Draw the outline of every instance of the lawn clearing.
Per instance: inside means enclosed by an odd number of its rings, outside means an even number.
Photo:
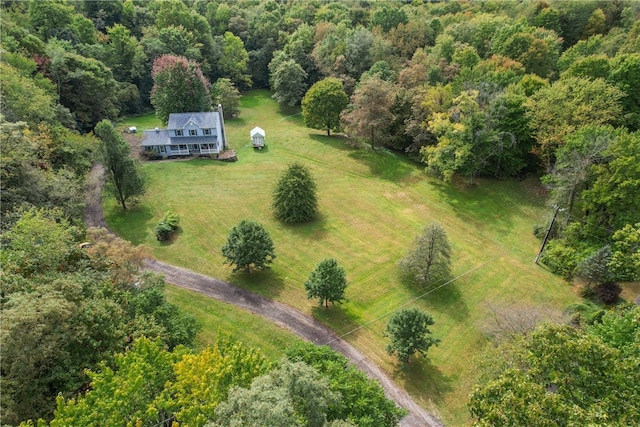
[[[422,167],[389,152],[347,148],[341,136],[324,137],[323,132],[305,128],[297,112],[281,110],[266,91],[252,91],[243,98],[240,118],[225,122],[230,146],[237,151],[239,161],[231,164],[209,160],[150,162],[144,164],[148,189],[139,206],[123,214],[111,200],[104,203],[108,223],[120,235],[137,244],[144,244],[155,257],[241,286],[291,305],[325,322],[382,367],[428,409],[439,414],[448,426],[468,423],[466,403],[473,379],[472,357],[483,345],[482,325],[490,319],[488,304],[502,307],[511,305],[538,306],[560,310],[578,299],[568,284],[532,262],[540,245],[531,233],[534,223],[542,223],[549,213],[534,181],[479,181],[475,188],[441,182],[425,175]],[[422,227],[433,220],[444,225],[452,245],[454,274],[460,278],[436,291],[417,288],[400,280],[397,265]],[[443,341],[426,358],[414,360],[406,370],[385,352],[384,328],[393,310],[414,305],[434,315],[433,333]],[[304,163],[317,181],[320,213],[315,222],[287,227],[275,221],[271,213],[271,191],[281,173],[293,161]],[[277,257],[271,270],[249,274],[232,272],[219,252],[231,228],[244,218],[263,223],[275,243]],[[334,257],[347,271],[347,302],[325,309],[307,300],[303,284],[318,262],[326,257]],[[179,213],[181,231],[173,242],[156,242],[153,228],[168,209]],[[266,148],[259,151],[252,149],[248,131],[257,125],[266,130]],[[255,335],[256,331],[239,328],[240,332]]]
[[[213,345],[221,337],[233,337],[240,340],[249,347],[259,348],[266,357],[275,362],[284,357],[283,349],[287,346],[300,341],[299,337],[272,324],[261,317],[215,299],[205,298],[199,293],[187,290],[171,285],[167,285],[165,291],[168,301],[178,305],[193,315],[201,322],[202,328],[196,339],[196,346],[200,349]]]
[[[122,123],[126,129],[132,126],[136,126],[138,133],[147,130],[153,129],[156,127],[163,128],[162,122],[153,114],[145,114],[147,115],[133,116],[127,117]]]

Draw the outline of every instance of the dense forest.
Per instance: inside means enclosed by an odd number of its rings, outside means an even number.
[[[328,350],[302,346],[290,349],[283,361],[270,365],[258,351],[229,340],[198,354],[193,347],[199,324],[164,298],[162,277],[142,272],[140,250],[103,230],[84,229],[83,214],[87,173],[102,151],[95,130],[100,122],[148,112],[189,111],[191,105],[177,105],[176,89],[162,83],[163,70],[178,63],[198,76],[202,110],[222,102],[229,117],[237,116],[240,93],[252,88],[268,88],[281,105],[301,107],[308,127],[344,133],[348,144],[399,153],[423,165],[426,171],[446,181],[465,182],[472,190],[478,177],[509,180],[538,175],[547,190],[553,217],[534,230],[546,244],[539,261],[561,276],[581,279],[583,296],[607,305],[616,304],[622,282],[640,281],[640,1],[462,1],[173,0],[1,1],[0,17],[1,261],[0,308],[2,313],[1,422],[6,425],[41,419],[52,425],[138,425],[170,425],[171,421],[192,425],[246,425],[269,418],[274,425],[395,425],[403,415],[373,382]],[[573,327],[556,326],[501,344],[502,364],[481,368],[486,386],[473,391],[470,414],[479,424],[539,425],[550,414],[571,424],[636,424],[640,418],[638,389],[638,308],[623,307],[574,319]],[[572,366],[569,353],[594,363],[593,370],[609,373],[595,384],[580,371],[563,378],[560,365]],[[254,401],[279,402],[278,412],[261,413]],[[541,404],[525,414],[508,411],[533,399]],[[210,387],[199,389],[195,378],[206,366]],[[555,350],[557,366],[550,368],[546,348]]]

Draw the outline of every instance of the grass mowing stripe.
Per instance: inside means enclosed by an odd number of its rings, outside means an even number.
[[[548,213],[534,181],[496,181],[479,179],[476,187],[470,189],[461,183],[446,184],[425,175],[422,167],[381,150],[374,152],[368,147],[359,150],[345,146],[344,139],[304,128],[299,116],[281,120],[295,112],[281,110],[266,91],[253,91],[243,96],[241,118],[226,122],[230,144],[237,151],[239,162],[228,164],[205,160],[145,163],[143,167],[148,179],[148,190],[140,205],[123,214],[110,199],[103,206],[110,226],[123,237],[146,246],[148,251],[160,259],[242,286],[300,309],[342,333],[369,323],[346,338],[376,362],[429,409],[439,411],[447,425],[465,425],[469,420],[465,405],[474,373],[467,361],[483,343],[482,326],[490,317],[486,304],[502,305],[517,304],[563,309],[567,304],[578,300],[570,286],[532,262],[539,245],[531,230]],[[385,321],[368,323],[424,292],[400,279],[396,262],[405,255],[416,235],[431,221],[443,223],[453,247],[453,272],[457,276],[496,256],[495,261],[412,303],[435,317],[434,334],[443,341],[426,358],[416,359],[404,370],[384,349],[388,341],[383,335]],[[316,221],[296,226],[279,224],[271,214],[272,187],[288,164],[298,160],[309,167],[318,185],[320,212]],[[220,250],[231,228],[245,217],[262,223],[275,241],[277,257],[271,270],[249,274],[231,272],[231,267],[224,265]],[[306,298],[304,282],[321,258],[332,256],[345,268],[349,284],[346,293],[349,300],[325,310]],[[173,242],[158,243],[152,229],[169,208],[181,216],[181,232]],[[249,130],[258,125],[266,131],[267,148],[259,152],[249,144]]]

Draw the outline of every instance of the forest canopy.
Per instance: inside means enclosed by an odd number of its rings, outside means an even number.
[[[85,0],[1,1],[0,6],[0,156],[1,272],[0,295],[2,354],[2,423],[15,424],[28,419],[52,419],[56,403],[62,419],[82,419],[80,411],[102,391],[82,395],[92,380],[106,388],[116,367],[123,376],[138,352],[157,355],[163,377],[187,382],[197,367],[182,373],[169,368],[172,362],[197,365],[206,355],[191,354],[199,326],[195,319],[164,299],[163,278],[142,272],[140,250],[100,229],[86,230],[83,224],[86,178],[100,150],[100,123],[112,123],[126,116],[156,111],[163,120],[176,110],[208,109],[222,101],[231,118],[239,114],[239,94],[251,88],[267,88],[285,108],[301,107],[306,124],[330,135],[342,134],[349,145],[363,150],[388,151],[410,158],[439,179],[475,186],[480,177],[511,179],[538,175],[547,189],[554,220],[537,226],[537,234],[551,237],[540,260],[555,273],[587,280],[586,296],[603,294],[615,303],[617,281],[640,281],[640,3],[634,0],[445,1],[191,0]],[[264,384],[287,381],[294,368],[312,380],[324,375],[357,376],[352,371],[338,372],[334,366],[323,367],[310,350],[298,349],[291,362],[303,360],[318,369],[283,363],[269,374],[260,359],[252,365],[252,376],[215,395],[215,404],[238,402],[264,390]],[[347,414],[337,394],[358,399],[359,393],[333,385],[326,393],[321,420],[365,419],[362,409]],[[203,420],[175,401],[183,396],[175,392],[151,418],[156,422],[171,416]],[[395,423],[402,414],[374,389],[369,397],[382,409],[374,416]],[[480,398],[495,391],[489,387],[476,393],[471,411],[479,418],[494,416]],[[521,371],[492,379],[497,388],[504,381],[520,381]],[[291,404],[289,416],[307,419],[307,409]],[[189,85],[172,85],[172,75],[189,75]],[[584,336],[563,328],[568,345]],[[185,90],[194,91],[189,103],[181,106],[178,101]],[[527,345],[533,345],[552,329],[540,331]],[[587,417],[585,422],[601,422],[599,418]],[[161,395],[164,383],[154,389]]]

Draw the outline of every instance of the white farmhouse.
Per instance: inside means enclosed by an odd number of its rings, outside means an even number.
[[[172,113],[169,117],[167,129],[159,129],[147,130],[143,131],[142,150],[146,152],[154,152],[159,156],[164,158],[168,157],[200,155],[216,155],[228,149],[227,143],[222,108],[219,104],[218,111],[206,112]]]

